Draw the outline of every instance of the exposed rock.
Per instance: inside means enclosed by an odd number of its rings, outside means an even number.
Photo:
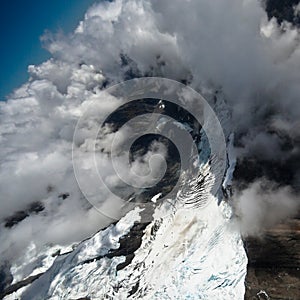
[[[12,283],[13,279],[13,278],[10,271],[10,264],[6,261],[4,262],[2,262],[0,266],[0,294]]]
[[[266,9],[269,18],[276,17],[277,21],[281,23],[286,20],[287,21],[292,23],[296,25],[300,25],[300,20],[299,15],[296,15],[294,11],[294,7],[299,3],[299,0],[267,0],[266,3]]]
[[[59,194],[58,198],[62,199],[63,200],[67,199],[70,195],[69,193],[63,193]]]
[[[42,211],[44,210],[44,206],[41,202],[37,201],[32,203],[24,210],[15,212],[13,215],[5,219],[5,225],[3,225],[7,228],[10,228],[16,225],[32,214],[37,214]]]
[[[15,292],[21,288],[26,286],[30,284],[37,279],[42,275],[43,275],[43,273],[39,273],[39,274],[32,276],[29,277],[21,281],[9,286],[8,288],[4,289],[4,291],[0,293],[0,299],[2,299],[6,296],[14,292]]]

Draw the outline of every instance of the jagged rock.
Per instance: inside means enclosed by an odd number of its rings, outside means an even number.
[[[39,201],[37,201],[32,203],[24,210],[15,212],[12,216],[6,218],[5,221],[5,225],[4,225],[6,228],[10,228],[16,225],[32,214],[37,214],[42,211],[44,210],[44,204]]]

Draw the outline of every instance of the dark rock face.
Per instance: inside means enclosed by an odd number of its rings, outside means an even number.
[[[32,214],[37,214],[42,211],[44,210],[44,206],[41,202],[37,201],[30,204],[26,209],[22,211],[18,211],[13,215],[5,219],[5,225],[3,225],[7,228],[10,228],[16,225]]]
[[[0,292],[0,299],[2,299],[6,296],[14,292],[15,292],[21,288],[26,286],[28,285],[40,277],[44,273],[39,273],[39,274],[32,276],[29,277],[19,282],[9,286],[7,288]]]
[[[246,158],[242,160],[238,160],[234,173],[235,183],[236,188],[241,189],[246,188],[249,184],[254,182],[259,179],[266,179],[276,183],[280,186],[290,185],[296,191],[298,187],[297,184],[298,168],[300,168],[300,162],[298,159],[295,164],[292,159],[283,161],[268,160],[262,160],[256,157],[252,157],[250,158]]]
[[[10,264],[7,262],[3,262],[0,267],[0,300],[1,298],[1,293],[10,285],[13,280],[13,278],[10,272]]]
[[[168,132],[168,138],[161,134],[146,133],[142,136],[137,138],[130,147],[130,160],[131,162],[147,153],[155,141],[161,143],[166,146],[167,152],[166,158],[167,168],[165,174],[161,180],[154,186],[150,188],[145,188],[138,193],[126,184],[119,185],[115,188],[114,193],[125,199],[138,202],[146,202],[154,196],[161,192],[161,198],[170,193],[176,185],[179,179],[182,170],[180,154],[176,146],[169,137],[178,133],[174,132],[174,126],[173,122],[165,122],[163,131]],[[150,114],[154,113],[167,116],[175,120],[184,126],[188,126],[191,130],[191,135],[195,143],[199,143],[203,136],[200,132],[202,127],[198,122],[195,117],[182,106],[176,104],[169,101],[151,98],[144,98],[128,102],[121,106],[106,118],[104,124],[111,128],[113,132],[117,131],[127,122],[138,116],[145,114]],[[100,140],[106,133],[100,131],[98,137]],[[140,121],[141,128],[148,129],[142,121]],[[109,154],[103,147],[100,151]],[[152,120],[154,125],[159,120]],[[183,133],[186,129],[181,129]],[[134,200],[132,199],[134,194]]]
[[[245,299],[270,299],[293,300],[300,299],[300,219],[293,219],[281,224],[275,228],[266,232],[264,237],[260,238],[249,238],[245,240],[245,246],[249,260],[246,281],[246,290]]]
[[[140,246],[142,242],[142,238],[144,233],[144,230],[149,223],[135,223],[133,227],[131,228],[130,232],[119,240],[120,246],[119,248],[110,252],[106,255],[106,257],[111,258],[119,256],[125,256],[125,262],[121,263],[117,266],[117,271],[118,271],[124,268],[128,265],[130,264],[134,257],[134,253]]]
[[[23,210],[16,211],[13,215],[9,216],[4,219],[4,226],[7,228],[11,228],[16,225],[18,224],[28,217],[32,215],[38,214],[46,209],[43,202],[41,201],[35,201],[30,204]],[[68,192],[64,192],[66,193],[61,193],[58,195],[58,199],[63,200],[67,199],[70,195]],[[53,187],[48,185],[47,189],[47,193],[49,193],[53,191]]]
[[[300,25],[300,19],[299,14],[297,17],[294,13],[294,9],[293,7],[297,5],[299,2],[299,0],[267,0],[266,3],[266,9],[269,18],[276,17],[279,23],[280,23],[285,20],[292,23],[296,25]]]

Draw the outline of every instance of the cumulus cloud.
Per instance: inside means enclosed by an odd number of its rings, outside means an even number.
[[[295,216],[299,207],[299,197],[293,193],[292,189],[289,186],[279,187],[273,183],[265,180],[252,183],[250,186],[234,196],[234,202],[235,212],[237,216],[237,223],[241,231],[244,236],[253,235],[262,235],[264,230],[270,229],[280,221],[285,221],[288,217]]]
[[[46,33],[43,42],[52,55],[51,59],[38,66],[29,66],[30,80],[12,94],[7,102],[0,102],[0,133],[1,149],[0,188],[1,192],[0,215],[2,221],[18,211],[25,210],[32,202],[41,201],[45,210],[39,214],[30,216],[11,229],[1,228],[2,250],[14,247],[20,251],[32,240],[38,243],[70,243],[94,232],[109,222],[107,218],[96,214],[80,192],[73,173],[71,157],[72,140],[76,122],[90,102],[95,103],[93,115],[114,108],[114,101],[96,101],[100,91],[107,86],[134,76],[162,76],[185,82],[200,92],[221,90],[232,112],[232,128],[236,133],[241,158],[255,156],[265,160],[287,159],[291,165],[299,158],[299,123],[300,107],[299,103],[300,87],[299,81],[300,51],[298,29],[286,22],[278,24],[275,19],[269,20],[260,2],[255,0],[193,0],[187,1],[173,0],[172,5],[167,1],[116,0],[112,2],[101,1],[90,8],[74,32],[68,35]],[[245,226],[251,225],[251,219],[257,214],[257,225],[268,215],[277,216],[277,209],[281,210],[279,203],[286,207],[283,211],[288,212],[297,201],[287,186],[267,193],[267,200],[262,196],[259,183],[254,183],[238,197]],[[82,129],[81,140],[77,142],[88,148],[88,130],[95,130],[99,124],[91,122],[87,128]],[[299,175],[294,168],[293,189],[299,182]],[[69,197],[63,200],[58,196],[62,193],[69,193]],[[103,205],[109,206],[103,193]],[[103,165],[108,175],[111,170]],[[247,216],[248,206],[251,213]],[[274,207],[269,203],[274,200]],[[256,211],[259,206],[262,212]]]

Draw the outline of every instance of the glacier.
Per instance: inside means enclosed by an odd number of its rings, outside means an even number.
[[[75,251],[58,257],[50,269],[23,292],[22,299],[76,299],[86,297],[93,299],[127,299],[135,286],[136,291],[131,295],[130,299],[243,299],[245,290],[244,281],[246,275],[247,257],[239,234],[230,224],[231,210],[227,203],[222,201],[219,207],[213,198],[206,207],[198,211],[181,208],[175,212],[166,214],[171,208],[167,203],[155,211],[155,219],[145,229],[141,246],[135,253],[133,261],[122,270],[117,271],[117,266],[125,260],[125,256],[109,258],[104,257],[110,250],[118,248],[120,238],[129,232],[135,222],[140,222],[139,207],[130,212],[115,225],[110,226],[79,245]],[[12,299],[13,295],[4,299]]]
[[[244,284],[248,261],[240,234],[233,224],[232,220],[233,214],[230,205],[220,198],[220,193],[217,197],[211,196],[202,207],[198,208],[185,206],[182,202],[170,199],[157,206],[153,215],[153,220],[144,226],[139,247],[132,253],[126,253],[126,247],[130,248],[130,244],[136,242],[132,229],[142,221],[142,215],[144,208],[138,207],[129,212],[116,223],[112,224],[76,246],[75,250],[59,255],[45,273],[31,284],[5,297],[5,300],[18,298],[26,300],[44,299],[177,299],[244,299],[245,288]],[[231,179],[234,162],[234,156],[232,152],[231,137],[228,146],[228,170],[224,179],[223,189]],[[125,252],[125,255],[119,255],[117,250],[122,247]],[[197,192],[187,197],[197,197]],[[160,196],[153,196],[153,203]],[[129,263],[125,262],[131,254]],[[182,197],[179,192],[177,198]]]

